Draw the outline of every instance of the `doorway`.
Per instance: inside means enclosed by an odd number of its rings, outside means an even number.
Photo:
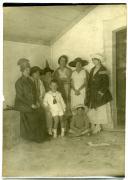
[[[125,126],[125,108],[126,90],[126,28],[115,32],[116,38],[116,98],[117,116],[117,126],[121,128],[124,128]]]

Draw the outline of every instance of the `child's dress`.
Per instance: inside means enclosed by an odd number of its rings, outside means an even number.
[[[57,116],[63,116],[66,108],[66,106],[60,92],[57,91],[53,93],[54,92],[50,91],[46,93],[44,99],[43,103],[45,107],[49,107],[49,109],[52,115],[52,117]]]
[[[80,115],[77,114],[73,116],[70,126],[70,132],[74,134],[76,134],[81,133],[88,129],[89,129],[89,120],[86,114],[84,113],[83,113]]]

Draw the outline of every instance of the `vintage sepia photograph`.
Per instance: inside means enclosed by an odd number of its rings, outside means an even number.
[[[125,126],[126,74],[127,14],[127,4],[124,3],[120,4],[95,4],[83,3],[75,4],[71,3],[67,4],[33,3],[3,3],[3,94],[4,98],[3,107],[3,165],[2,169],[3,177],[83,177],[88,176],[125,177]]]

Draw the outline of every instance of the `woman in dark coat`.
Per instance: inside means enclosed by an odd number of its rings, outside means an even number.
[[[41,123],[41,118],[39,109],[37,105],[36,87],[32,80],[31,80],[29,76],[30,72],[30,65],[28,60],[26,59],[20,59],[18,62],[18,64],[22,73],[22,76],[17,80],[15,84],[16,92],[15,105],[15,109],[18,111],[20,111],[20,131],[21,137],[25,139],[34,141],[39,142],[43,141],[46,137],[46,135],[42,128]]]
[[[111,122],[112,122],[111,117],[110,100],[111,102],[112,98],[111,94],[109,90],[109,79],[107,69],[102,65],[103,57],[101,54],[96,54],[92,56],[92,61],[94,65],[95,66],[91,69],[89,79],[87,93],[87,98],[86,105],[87,105],[89,109],[88,114],[92,127],[93,132],[94,134],[100,132],[101,128],[101,125],[107,124]]]

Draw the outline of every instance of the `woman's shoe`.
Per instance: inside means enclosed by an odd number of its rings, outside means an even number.
[[[92,132],[92,134],[96,134],[100,132],[101,130],[101,128],[99,124],[97,124],[96,123],[95,128]]]

